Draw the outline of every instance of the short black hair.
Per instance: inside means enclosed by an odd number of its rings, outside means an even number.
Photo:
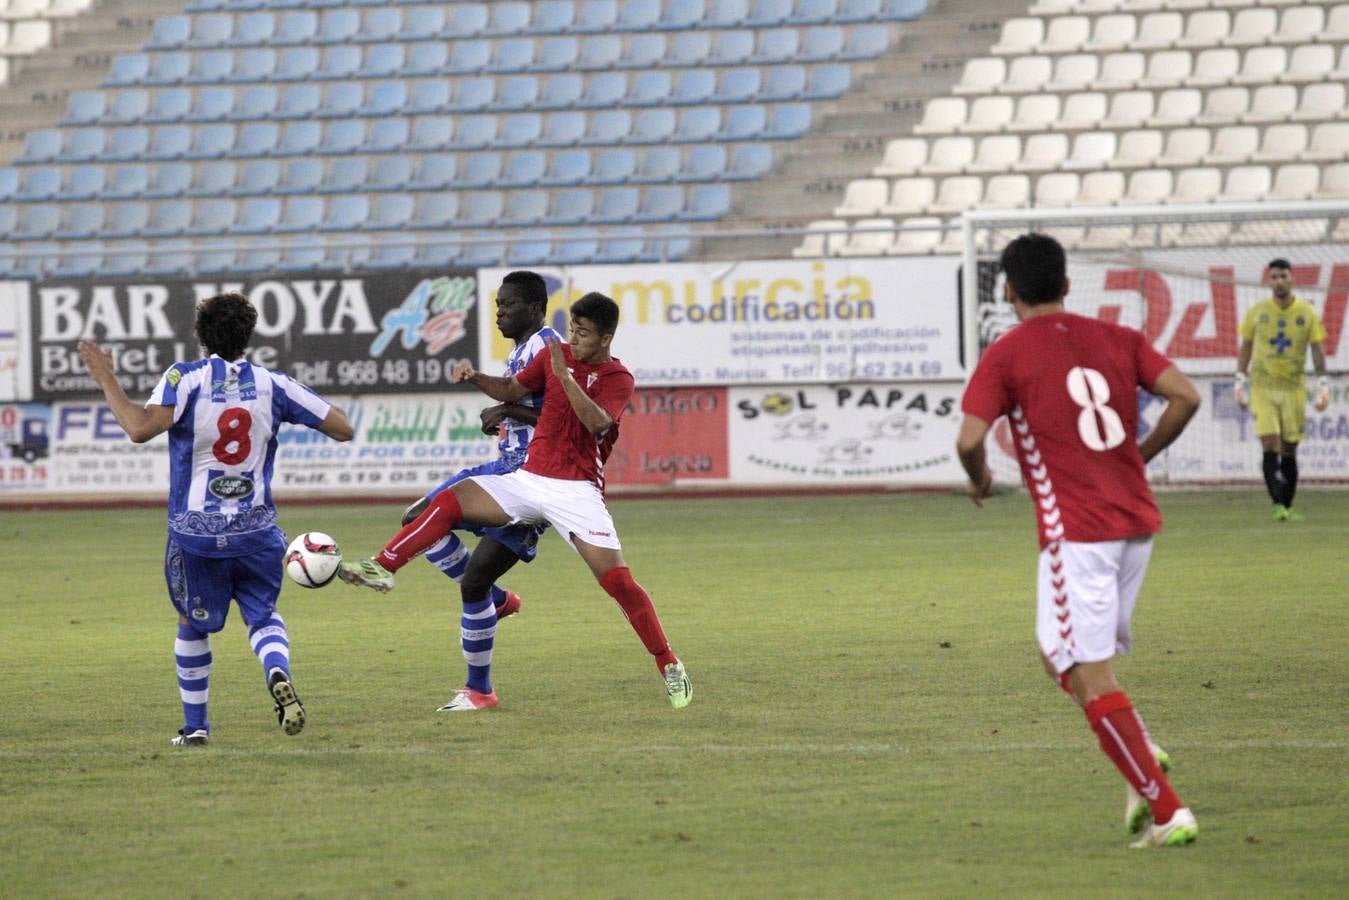
[[[509,273],[502,278],[502,283],[516,286],[522,293],[524,299],[527,304],[538,305],[542,311],[546,311],[548,303],[548,290],[543,277],[533,271],[517,270]]]
[[[1291,270],[1292,266],[1286,258],[1275,258],[1269,262],[1267,268],[1270,269],[1277,269]]]
[[[1039,233],[1029,233],[1017,237],[1006,246],[1001,254],[1000,265],[1009,283],[1022,302],[1029,306],[1060,301],[1065,294],[1067,276],[1065,252],[1061,244],[1051,236]]]
[[[246,297],[238,292],[225,292],[210,297],[198,304],[194,330],[198,339],[207,352],[215,354],[228,361],[233,361],[242,355],[252,336],[257,320],[257,311]]]
[[[619,318],[619,307],[613,299],[597,292],[589,292],[571,305],[570,312],[573,318],[585,318],[593,323],[601,335],[611,335],[615,333]]]

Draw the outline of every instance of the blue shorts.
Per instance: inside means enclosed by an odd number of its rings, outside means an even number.
[[[278,541],[275,546],[247,556],[212,558],[195,555],[183,549],[170,539],[167,543],[165,557],[165,575],[172,605],[199,633],[216,633],[224,627],[232,598],[236,600],[246,624],[251,627],[267,620],[274,612],[281,587],[285,546],[284,536],[278,531]]]
[[[476,535],[490,537],[502,544],[522,561],[528,563],[536,557],[538,539],[549,527],[547,522],[534,524],[524,523],[499,527],[487,527],[465,524],[458,527]],[[426,495],[428,501],[459,481],[478,475],[504,475],[519,469],[520,461],[499,458],[483,465],[462,470],[442,483]]]

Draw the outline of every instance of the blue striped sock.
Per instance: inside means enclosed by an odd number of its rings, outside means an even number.
[[[462,582],[470,555],[469,548],[452,532],[443,539],[431,547],[425,554],[426,558],[444,573],[456,582]],[[506,592],[493,583],[489,591],[489,598],[495,607],[502,605],[506,599]]]
[[[287,681],[291,680],[290,669],[289,641],[284,621],[278,612],[273,612],[268,619],[250,628],[249,639],[253,651],[260,661],[263,669],[264,678],[269,681],[273,670],[278,669],[284,673]]]
[[[467,663],[467,687],[482,693],[491,693],[490,672],[494,640],[498,621],[493,603],[490,598],[473,603],[464,603],[461,624],[461,641],[463,654]]]
[[[207,714],[209,676],[212,664],[212,657],[208,635],[198,632],[189,625],[179,623],[175,646],[175,655],[178,684],[184,712],[184,731],[189,733],[198,729],[211,730]]]

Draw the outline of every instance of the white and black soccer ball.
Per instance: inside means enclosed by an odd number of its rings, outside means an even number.
[[[301,534],[294,539],[287,548],[284,559],[284,567],[288,576],[299,585],[308,588],[319,588],[331,582],[337,573],[342,557],[340,548],[332,537],[325,533],[313,531]]]

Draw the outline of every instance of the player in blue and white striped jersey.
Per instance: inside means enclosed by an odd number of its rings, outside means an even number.
[[[494,583],[518,561],[530,562],[535,558],[538,538],[548,526],[544,523],[538,525],[522,524],[496,528],[464,527],[481,537],[472,554],[453,531],[426,551],[426,558],[462,586],[463,617],[461,621],[461,647],[469,668],[466,686],[440,711],[461,711],[468,702],[470,710],[497,705],[489,675],[497,621],[518,611],[521,602],[518,595]],[[506,376],[511,377],[523,370],[537,354],[546,350],[546,339],[563,340],[555,330],[544,324],[549,294],[543,278],[530,270],[507,273],[497,293],[496,323],[502,335],[516,342],[507,359]],[[402,520],[405,525],[418,517],[433,498],[457,482],[476,475],[510,473],[523,465],[543,401],[542,391],[510,404],[500,404],[483,409],[481,418],[483,433],[499,435],[499,457],[491,462],[456,473],[407,510]]]
[[[305,713],[294,688],[289,665],[289,640],[284,621],[276,611],[286,539],[277,522],[270,490],[278,428],[286,422],[306,425],[340,441],[350,441],[354,431],[344,412],[284,374],[251,364],[242,358],[257,320],[257,312],[241,293],[223,293],[203,301],[197,308],[195,330],[208,359],[176,363],[164,373],[144,408],[129,400],[116,378],[111,355],[90,341],[81,341],[78,351],[126,434],[140,444],[164,432],[169,433],[170,483],[165,573],[171,601],[180,616],[175,652],[185,724],[172,743],[183,746],[207,744],[210,733],[207,705],[211,655],[209,635],[224,628],[231,598],[237,601],[284,732],[296,735],[304,725]]]

